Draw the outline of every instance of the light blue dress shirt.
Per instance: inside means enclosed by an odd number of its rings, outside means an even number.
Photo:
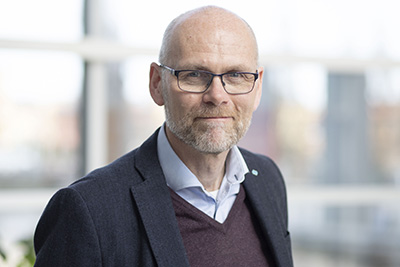
[[[237,146],[233,147],[228,154],[226,164],[226,170],[220,187],[218,191],[210,192],[206,191],[203,186],[197,178],[178,157],[170,145],[165,133],[165,123],[159,131],[158,140],[158,155],[160,163],[166,179],[167,185],[181,197],[192,205],[222,224],[226,219],[240,189],[240,184],[245,180],[245,174],[249,172],[248,168]]]

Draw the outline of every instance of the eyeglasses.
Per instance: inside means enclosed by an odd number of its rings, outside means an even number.
[[[246,72],[231,72],[220,74],[215,74],[211,72],[199,70],[176,70],[160,63],[160,67],[164,68],[177,77],[177,83],[179,88],[183,91],[193,93],[202,93],[206,91],[210,86],[215,76],[219,76],[225,91],[229,94],[235,95],[244,94],[250,93],[254,88],[255,82],[258,78],[258,70],[256,73]]]

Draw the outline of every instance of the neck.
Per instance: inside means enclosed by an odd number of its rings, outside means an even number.
[[[207,191],[213,191],[219,189],[220,186],[225,173],[225,164],[227,156],[229,151],[225,151],[221,153],[217,154],[204,153],[197,150],[183,142],[179,139],[166,127],[166,134],[171,146],[176,154],[189,169],[197,178]]]

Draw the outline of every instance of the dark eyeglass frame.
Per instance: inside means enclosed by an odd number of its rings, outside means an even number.
[[[188,70],[190,69],[178,70],[174,69],[163,64],[159,64],[159,66],[169,71],[172,75],[176,76],[177,80],[178,88],[183,91],[185,92],[199,94],[206,92],[212,83],[213,79],[217,76],[220,77],[225,92],[231,95],[240,95],[247,94],[253,91],[256,82],[259,76],[258,71],[256,69],[256,73],[248,72],[229,72],[220,74],[216,74],[208,71],[198,70]],[[194,71],[207,74],[212,75],[212,77],[206,87],[203,91],[195,92],[182,89],[179,84],[179,73],[185,71]],[[225,87],[225,84],[223,80],[223,76],[228,74],[232,74],[233,73],[254,75],[254,79],[252,88],[248,91],[246,92],[232,93],[227,91]]]

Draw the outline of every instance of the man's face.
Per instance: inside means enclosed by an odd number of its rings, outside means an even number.
[[[207,92],[199,94],[184,92],[178,88],[176,77],[164,72],[163,87],[163,96],[165,104],[166,122],[168,129],[179,139],[188,145],[203,153],[217,154],[228,150],[244,136],[250,124],[252,114],[258,105],[261,93],[261,85],[263,70],[258,68],[260,76],[256,83],[252,92],[242,95],[231,95],[225,92],[219,77],[215,77]],[[243,30],[243,25],[236,29],[234,24],[228,29],[217,28],[213,25],[203,25],[200,30],[196,24],[190,25],[181,28],[175,39],[176,55],[170,68],[182,69],[205,70],[219,74],[234,71],[256,72],[257,66],[254,42],[247,31]]]

